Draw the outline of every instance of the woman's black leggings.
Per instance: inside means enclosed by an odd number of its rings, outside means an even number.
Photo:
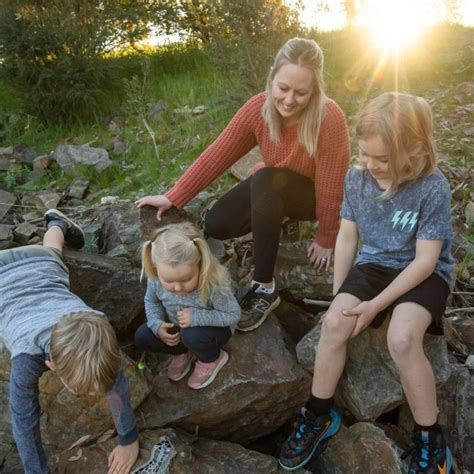
[[[253,235],[255,265],[254,280],[265,283],[272,281],[274,268],[278,249],[282,222],[285,216],[298,220],[315,220],[315,196],[314,183],[311,179],[284,168],[272,168],[268,167],[259,170],[253,175],[233,188],[214,204],[207,214],[205,220],[205,230],[210,237],[221,240],[242,236],[251,231]]]

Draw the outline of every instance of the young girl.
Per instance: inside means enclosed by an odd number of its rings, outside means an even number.
[[[315,363],[311,397],[301,414],[296,428],[282,447],[280,465],[291,471],[308,463],[321,441],[335,434],[340,426],[340,416],[333,408],[333,396],[345,365],[347,342],[371,324],[377,314],[389,307],[392,313],[388,333],[388,349],[399,371],[403,388],[415,422],[409,474],[451,473],[452,458],[437,420],[436,388],[432,368],[423,350],[423,337],[428,328],[440,325],[449,292],[453,262],[450,252],[451,237],[450,192],[448,182],[437,167],[432,132],[432,118],[429,105],[423,98],[391,92],[385,93],[371,101],[361,114],[356,130],[360,151],[360,167],[349,171],[346,177],[343,204],[341,212],[342,221],[335,248],[334,299],[322,323],[322,330]]]
[[[226,271],[210,252],[209,247],[197,229],[189,222],[160,227],[152,240],[144,244],[142,254],[142,273],[146,274],[148,282],[145,298],[145,307],[147,322],[138,328],[135,335],[135,344],[139,349],[154,352],[164,352],[173,355],[168,370],[168,378],[174,381],[182,379],[189,371],[193,363],[197,359],[194,370],[188,381],[188,386],[193,389],[202,389],[211,383],[228,360],[229,356],[222,348],[229,340],[240,317],[240,306],[230,290],[230,282]]]

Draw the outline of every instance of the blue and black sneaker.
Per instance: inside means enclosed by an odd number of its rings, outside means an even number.
[[[403,459],[411,455],[411,459],[408,474],[454,474],[453,459],[450,449],[446,445],[442,432],[415,431],[412,438],[413,446],[402,455]]]
[[[329,414],[316,417],[308,410],[303,408],[298,416],[296,426],[294,430],[284,443],[281,450],[279,462],[282,467],[286,470],[295,470],[300,468],[309,463],[317,451],[322,442],[337,433],[341,425],[341,416],[334,408]]]

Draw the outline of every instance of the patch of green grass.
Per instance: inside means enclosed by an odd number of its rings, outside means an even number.
[[[111,156],[114,166],[98,174],[90,168],[80,168],[78,174],[91,181],[91,192],[102,191],[124,198],[165,191],[218,135],[245,100],[239,84],[231,74],[223,77],[200,48],[192,45],[173,45],[168,47],[110,55],[106,60],[116,63],[117,77],[110,89],[104,92],[104,110],[127,118],[123,138],[129,145],[128,150],[119,157]],[[352,132],[356,114],[367,100],[383,91],[398,88],[403,91],[424,95],[447,88],[455,88],[460,82],[472,78],[472,60],[468,42],[472,36],[472,30],[453,25],[438,25],[425,34],[416,47],[402,54],[397,64],[391,58],[382,64],[380,54],[367,37],[355,29],[349,28],[335,32],[311,33],[321,46],[325,56],[325,77],[328,95],[336,100],[347,115]],[[66,127],[60,124],[42,124],[38,118],[21,114],[21,91],[5,88],[0,74],[0,101],[10,112],[20,110],[16,122],[7,125],[7,145],[23,144],[40,153],[49,153],[60,143],[82,144],[89,143],[93,146],[104,147],[115,137],[107,126],[111,116],[106,112],[93,124],[76,124]],[[459,139],[463,131],[440,134],[440,150],[448,150],[453,159],[467,166],[468,157],[473,153],[472,145]],[[54,186],[65,189],[74,178],[55,169],[46,176],[21,185],[21,189],[44,189]],[[148,109],[158,100],[163,100],[167,106],[154,123],[147,116]],[[186,106],[192,109],[198,105],[204,105],[208,108],[203,115],[179,114],[175,110]],[[210,189],[227,189],[236,182],[227,172]],[[156,139],[159,152],[157,157],[150,134],[144,122],[145,117]],[[456,107],[456,100],[449,93],[442,106]]]

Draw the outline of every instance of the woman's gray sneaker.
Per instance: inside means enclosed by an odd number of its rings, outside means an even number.
[[[278,291],[276,287],[271,294],[257,290],[261,287],[257,282],[252,287],[242,299],[240,303],[242,311],[241,318],[236,328],[241,331],[250,331],[260,326],[271,312],[278,307],[280,303],[280,299]]]

